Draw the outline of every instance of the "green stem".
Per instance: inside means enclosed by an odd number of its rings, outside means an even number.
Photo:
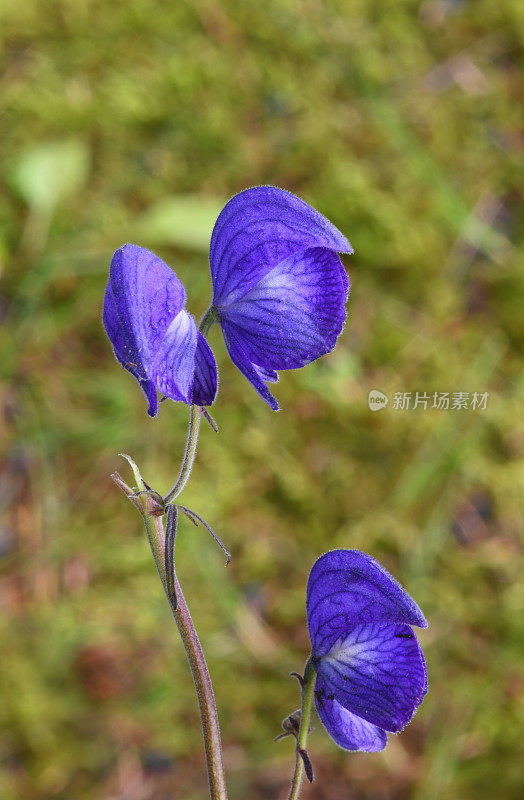
[[[211,679],[203,651],[176,574],[174,574],[174,586],[177,603],[176,609],[173,608],[167,588],[164,560],[164,530],[162,518],[144,514],[144,520],[148,538],[159,575],[171,606],[173,615],[187,655],[197,695],[203,733],[210,795],[211,800],[228,800],[218,716]]]
[[[179,474],[173,486],[164,499],[165,504],[172,502],[183,490],[189,479],[196,453],[201,417],[201,409],[193,404],[190,408],[189,425],[184,455]]]
[[[189,479],[196,454],[201,417],[201,408],[192,404],[190,407],[189,426],[184,455],[179,474],[173,486],[164,499],[165,504],[172,502],[182,491],[186,485]],[[214,306],[210,306],[203,316],[199,326],[200,333],[205,337],[213,324],[217,318],[217,313]]]
[[[301,719],[296,744],[295,761],[294,772],[289,793],[287,800],[298,800],[302,783],[304,771],[304,763],[300,751],[307,751],[307,740],[309,731],[311,714],[313,706],[314,694],[314,690],[316,679],[316,672],[309,658],[306,664],[304,672],[303,682],[301,692],[302,699],[301,706]]]
[[[203,316],[200,322],[199,326],[199,330],[201,334],[205,337],[214,323],[214,322],[218,320],[218,314],[215,306],[211,305],[206,311]]]

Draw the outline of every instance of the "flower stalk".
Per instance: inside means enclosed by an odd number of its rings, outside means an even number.
[[[204,654],[183,593],[174,570],[170,581],[168,583],[165,564],[165,537],[162,513],[157,503],[151,497],[137,467],[129,458],[140,493],[137,495],[116,472],[112,478],[141,513],[157,570],[169,603],[184,646],[196,689],[203,734],[210,795],[211,800],[228,800],[219,724],[213,688]]]
[[[184,455],[179,474],[173,486],[164,499],[164,503],[167,505],[177,498],[188,482],[191,472],[196,454],[201,419],[203,408],[191,404],[189,418],[189,426]],[[203,316],[199,326],[200,333],[205,337],[213,324],[217,318],[215,307],[210,306]]]
[[[313,782],[313,773],[307,750],[307,740],[310,728],[310,720],[313,706],[316,672],[310,658],[305,665],[304,677],[300,680],[301,688],[301,704],[300,725],[296,740],[295,762],[294,771],[287,800],[298,800],[300,793],[304,772],[306,772],[309,781]]]
[[[201,416],[201,408],[191,405],[189,415],[189,424],[187,440],[183,459],[179,474],[173,486],[163,500],[166,505],[175,500],[182,491],[189,480],[195,457],[197,448]]]

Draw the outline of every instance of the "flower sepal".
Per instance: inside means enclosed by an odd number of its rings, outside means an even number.
[[[131,467],[137,486],[132,488],[127,485],[118,472],[113,473],[111,477],[114,481],[144,517],[149,516],[159,517],[165,515],[165,504],[162,496],[148,485],[142,477],[139,468],[132,458],[126,454],[120,453],[121,457],[125,458]]]
[[[275,742],[279,741],[291,735],[297,739],[300,727],[301,717],[301,709],[299,708],[286,717],[281,724],[283,732],[277,735],[274,739]]]

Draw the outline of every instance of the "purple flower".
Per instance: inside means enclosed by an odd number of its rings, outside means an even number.
[[[265,384],[279,379],[276,370],[302,367],[333,349],[344,324],[349,281],[337,252],[352,253],[353,249],[345,237],[324,217],[296,196],[279,188],[260,186],[243,191],[231,199],[219,215],[212,234],[210,253],[211,272],[214,290],[213,303],[217,311],[227,348],[232,360],[272,409],[277,410],[279,405]]]
[[[318,713],[329,734],[340,747],[350,750],[379,751],[387,745],[386,731],[398,732],[409,722],[427,692],[427,673],[424,657],[411,626],[428,627],[423,615],[415,603],[396,581],[370,556],[355,550],[337,550],[326,553],[315,564],[309,576],[307,591],[307,616],[312,648],[311,662],[316,670],[315,700]]]
[[[294,195],[274,187],[260,186],[241,192],[228,202],[218,217],[211,239],[210,258],[214,295],[207,322],[218,318],[232,360],[271,408],[278,410],[278,404],[265,383],[278,381],[277,370],[302,367],[333,349],[344,324],[349,282],[337,252],[353,253],[350,243],[328,220]],[[185,290],[173,271],[150,251],[127,243],[113,257],[104,305],[104,324],[118,360],[137,379],[149,402],[149,415],[157,414],[157,389],[171,399],[202,406],[213,404],[217,387],[216,364],[208,345],[185,309]]]
[[[155,416],[157,412],[157,389],[171,399],[201,406],[211,405],[216,395],[217,377],[214,357],[205,339],[197,329],[194,319],[185,309],[185,290],[175,273],[160,259],[148,250],[132,244],[126,244],[114,253],[104,302],[103,321],[118,361],[137,379],[149,402],[148,415]]]

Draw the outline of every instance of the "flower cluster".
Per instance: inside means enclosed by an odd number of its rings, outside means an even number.
[[[275,187],[261,186],[243,191],[227,203],[217,219],[209,246],[213,299],[199,329],[185,307],[187,293],[174,272],[157,256],[138,245],[126,244],[112,258],[102,318],[119,363],[137,379],[149,403],[148,414],[155,416],[158,408],[157,391],[174,400],[203,408],[213,403],[217,392],[217,363],[204,337],[213,321],[219,321],[231,360],[273,410],[279,406],[266,384],[278,381],[278,371],[302,367],[332,350],[344,324],[349,282],[338,254],[353,252],[349,242],[327,219],[294,195]],[[324,726],[337,744],[346,750],[380,751],[387,745],[387,732],[398,732],[409,722],[427,691],[427,667],[412,626],[427,627],[422,611],[396,581],[371,557],[356,550],[335,550],[320,557],[310,573],[307,590],[307,616],[312,649],[302,681],[302,709],[286,719],[284,735],[293,734],[297,740],[296,757],[302,759],[308,778],[314,777],[305,745],[313,699]],[[166,592],[174,612],[178,613],[174,550],[178,509],[196,524],[200,522],[221,542],[198,514],[174,502],[188,479],[199,433],[192,423],[196,410],[192,408],[186,451],[178,480],[164,499],[143,483],[139,495],[156,496],[160,514],[167,513],[164,560],[157,568],[164,574]],[[184,642],[198,640],[188,616]],[[128,497],[139,496],[126,486]],[[300,785],[300,772],[297,768],[295,778]]]
[[[315,563],[309,577],[307,589],[307,616],[312,648],[311,662],[316,672],[315,701],[318,713],[328,732],[337,744],[345,749],[371,752],[383,749],[387,741],[386,731],[398,732],[409,722],[427,691],[427,673],[424,657],[411,626],[428,627],[420,609],[399,584],[370,556],[356,550],[337,550],[326,553]]]
[[[275,187],[261,186],[243,191],[228,202],[217,219],[211,238],[210,259],[213,294],[211,313],[220,323],[227,348],[234,363],[273,410],[278,410],[278,404],[266,384],[278,380],[277,370],[302,367],[332,350],[344,324],[349,282],[337,252],[353,253],[350,243],[327,219],[293,194]],[[112,260],[104,307],[104,324],[118,360],[138,381],[149,402],[149,415],[157,414],[156,390],[176,401],[203,406],[212,405],[217,391],[217,372],[214,357],[191,315],[185,309],[185,291],[175,273],[152,252],[128,243],[117,251]]]

